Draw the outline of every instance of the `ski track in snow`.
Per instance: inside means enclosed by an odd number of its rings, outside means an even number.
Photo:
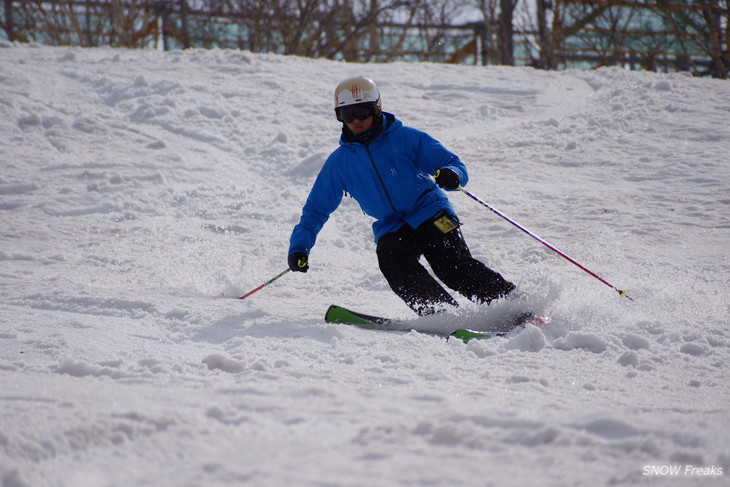
[[[42,47],[0,43],[0,486],[324,485],[375,486],[727,485],[730,466],[730,333],[728,326],[730,210],[730,83],[723,81],[620,70],[545,72],[522,68],[393,63],[366,65],[222,50],[165,52]],[[337,142],[338,128],[329,101],[337,81],[361,73],[378,82],[385,106],[407,124],[428,131],[461,156],[470,169],[470,190],[635,298],[630,302],[462,195],[451,196],[473,254],[518,284],[524,302],[552,318],[550,323],[501,338],[463,343],[414,332],[384,333],[323,323],[328,304],[410,320],[408,308],[391,293],[378,271],[368,219],[348,197],[321,232],[308,275],[289,274],[243,302],[236,298],[285,269],[288,239],[317,171]],[[459,297],[462,307],[454,316],[413,320],[422,327],[477,326],[511,305],[503,302],[483,310]],[[645,466],[681,465],[680,475],[646,475]],[[712,475],[684,474],[688,466],[714,468]]]

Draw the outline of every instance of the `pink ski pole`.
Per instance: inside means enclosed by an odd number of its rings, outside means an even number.
[[[632,301],[634,301],[625,291],[618,288],[571,258],[564,253],[530,231],[520,225],[470,192],[459,185],[459,190],[483,206],[490,210],[516,227],[559,255],[611,288],[618,292],[621,297],[625,297]]]
[[[277,275],[271,279],[257,287],[251,291],[244,295],[238,298],[239,299],[244,299],[258,291],[264,287],[270,284],[284,275],[290,271],[289,267],[287,269]]]

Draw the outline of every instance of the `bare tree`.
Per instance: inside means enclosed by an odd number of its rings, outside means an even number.
[[[552,6],[551,0],[536,0],[536,10],[540,57],[537,66],[543,69],[557,69],[557,64],[554,56],[555,48],[552,33],[548,25],[548,11]]]
[[[25,25],[19,26],[26,35],[21,35],[24,41],[45,42],[58,45],[70,45],[75,44],[92,45],[93,34],[80,28],[79,21],[71,7],[71,5],[59,2],[47,2],[35,0],[29,0],[24,2],[17,8],[15,17],[25,19]]]
[[[661,11],[662,15],[675,30],[676,36],[682,40],[685,51],[689,53],[696,49],[709,57],[712,61],[706,72],[701,72],[697,74],[709,74],[724,79],[728,79],[728,70],[730,62],[730,26],[730,1],[710,0],[699,0],[691,2],[686,0],[681,2],[685,9],[672,9],[669,4]],[[688,55],[687,60],[697,71],[697,66]],[[726,29],[723,33],[723,23]],[[696,35],[681,35],[687,33]],[[661,4],[668,4],[665,0]]]
[[[384,62],[398,59],[461,62],[474,54],[475,63],[528,64],[547,69],[590,62],[591,66],[621,64],[652,69],[687,69],[696,74],[727,78],[730,65],[730,0],[520,0],[75,0],[4,0],[5,30],[9,39],[64,45],[154,47],[161,36],[165,47],[224,47],[362,62],[377,61]],[[467,7],[480,11],[483,21],[457,25],[457,16]]]
[[[484,32],[483,36],[485,41],[482,47],[486,61],[491,64],[501,64],[502,52],[501,22],[502,20],[500,12],[501,0],[473,0],[473,6],[476,7],[481,14],[484,22]]]
[[[639,65],[645,69],[656,70],[661,66],[665,68],[692,70],[695,75],[710,75],[722,78],[728,78],[728,70],[730,46],[728,26],[730,13],[730,0],[658,0],[650,3],[639,1],[623,1],[555,0],[553,29],[552,34],[557,53],[561,53],[563,64],[568,60],[590,62],[594,65],[628,64],[632,66]],[[577,44],[581,52],[572,52],[571,44]]]

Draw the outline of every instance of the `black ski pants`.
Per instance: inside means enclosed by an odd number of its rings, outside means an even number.
[[[487,304],[493,300],[507,295],[514,289],[514,285],[479,261],[473,258],[463,238],[461,231],[457,228],[445,233],[434,224],[434,219],[429,219],[416,229],[405,225],[399,229],[380,238],[377,247],[377,253],[380,269],[393,291],[412,309],[419,315],[427,315],[436,312],[438,307],[445,304],[458,306],[457,302],[429,273],[419,261],[421,256],[425,257],[438,279],[450,288],[458,292],[475,302]]]

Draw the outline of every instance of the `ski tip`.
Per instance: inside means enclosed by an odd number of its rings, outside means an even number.
[[[530,312],[525,312],[518,316],[512,323],[509,330],[492,331],[467,329],[457,329],[450,334],[447,339],[452,337],[461,340],[466,343],[474,339],[487,339],[495,337],[502,337],[507,335],[513,331],[521,329],[528,325],[541,326],[548,324],[550,321],[550,317],[535,315]]]

